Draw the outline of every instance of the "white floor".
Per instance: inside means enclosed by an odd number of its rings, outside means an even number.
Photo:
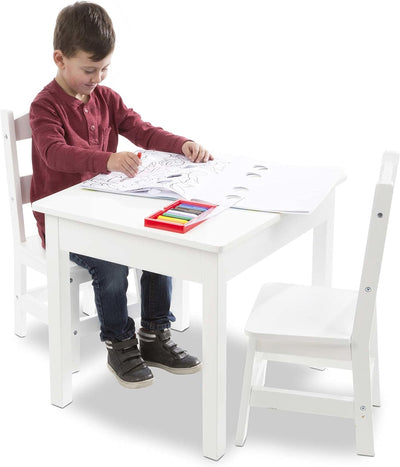
[[[13,335],[11,277],[5,276],[2,282],[6,285],[3,304],[2,353],[2,424],[7,434],[3,436],[2,458],[14,458],[12,466],[29,464],[38,465],[118,465],[121,461],[139,465],[149,460],[169,466],[209,465],[211,461],[201,457],[201,373],[189,376],[176,376],[154,369],[156,381],[151,387],[139,390],[127,390],[118,384],[105,366],[106,350],[96,335],[82,340],[82,370],[73,376],[74,402],[62,410],[49,404],[47,348],[47,328],[33,320],[29,321],[29,335],[22,339]],[[334,465],[348,466],[363,465],[387,466],[396,465],[398,438],[399,405],[398,358],[395,348],[398,331],[398,301],[383,288],[380,298],[380,324],[379,328],[381,360],[382,408],[375,409],[375,430],[376,456],[372,458],[358,457],[354,452],[354,436],[352,422],[348,420],[256,409],[251,414],[248,438],[244,448],[233,446],[244,359],[245,339],[242,330],[263,273],[269,276],[299,275],[305,265],[298,261],[289,272],[278,266],[288,260],[295,249],[306,251],[310,238],[305,238],[297,244],[231,282],[228,323],[229,328],[228,347],[228,438],[226,455],[219,461],[220,465],[239,466],[260,460],[274,466],[305,464],[309,466]],[[332,384],[344,393],[352,391],[348,372],[335,370],[317,371],[301,367],[271,364],[267,373],[276,384],[322,391]],[[176,342],[201,356],[200,290],[194,283],[191,287],[191,305],[192,327],[184,333],[174,333]],[[393,259],[389,259],[383,280],[393,286],[394,276],[388,272]],[[245,288],[242,294],[234,293],[240,285]]]

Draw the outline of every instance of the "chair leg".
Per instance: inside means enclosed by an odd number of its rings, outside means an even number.
[[[254,358],[253,371],[251,385],[254,386],[264,386],[265,384],[267,365],[268,361],[263,358],[263,354],[260,352],[255,352]]]
[[[369,358],[364,359],[353,359],[353,377],[354,399],[354,413],[355,423],[356,445],[357,455],[374,456],[373,426],[372,417],[372,397],[371,374]]]
[[[250,338],[248,343],[245,367],[244,369],[242,389],[241,399],[238,420],[235,444],[238,446],[243,446],[247,437],[248,423],[250,408],[250,401],[252,384],[254,377],[253,378],[255,363],[255,340]]]
[[[78,372],[80,368],[80,314],[79,285],[79,281],[71,278],[70,281],[70,295],[71,317],[71,324],[72,334],[71,338],[72,360],[72,372]]]
[[[381,403],[380,396],[379,367],[378,350],[377,325],[376,320],[376,311],[375,314],[372,331],[371,349],[372,355],[374,359],[374,364],[372,378],[372,405],[375,407],[380,407]]]
[[[25,337],[27,332],[27,314],[26,310],[22,307],[22,296],[26,293],[27,289],[27,281],[26,266],[18,261],[16,259],[15,263],[14,276],[14,318],[15,334],[20,337]]]

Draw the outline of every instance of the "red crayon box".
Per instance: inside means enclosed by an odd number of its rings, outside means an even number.
[[[180,233],[184,233],[199,225],[207,219],[207,215],[212,212],[216,205],[204,203],[182,200],[178,200],[144,219],[144,226]]]

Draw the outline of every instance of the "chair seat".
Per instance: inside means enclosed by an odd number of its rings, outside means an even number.
[[[260,342],[264,352],[282,354],[305,355],[310,357],[325,358],[336,360],[351,360],[351,337],[358,293],[357,291],[337,289],[313,286],[305,286],[290,284],[274,283],[264,285],[261,289],[245,328],[246,334]]]

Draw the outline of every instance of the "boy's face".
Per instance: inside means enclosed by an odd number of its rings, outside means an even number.
[[[108,68],[111,62],[112,52],[99,62],[95,62],[90,59],[90,53],[79,51],[72,57],[68,58],[64,56],[60,50],[54,50],[54,60],[58,68],[58,71],[56,79],[59,85],[69,94],[81,100],[90,95],[99,83],[103,81],[107,75]]]

